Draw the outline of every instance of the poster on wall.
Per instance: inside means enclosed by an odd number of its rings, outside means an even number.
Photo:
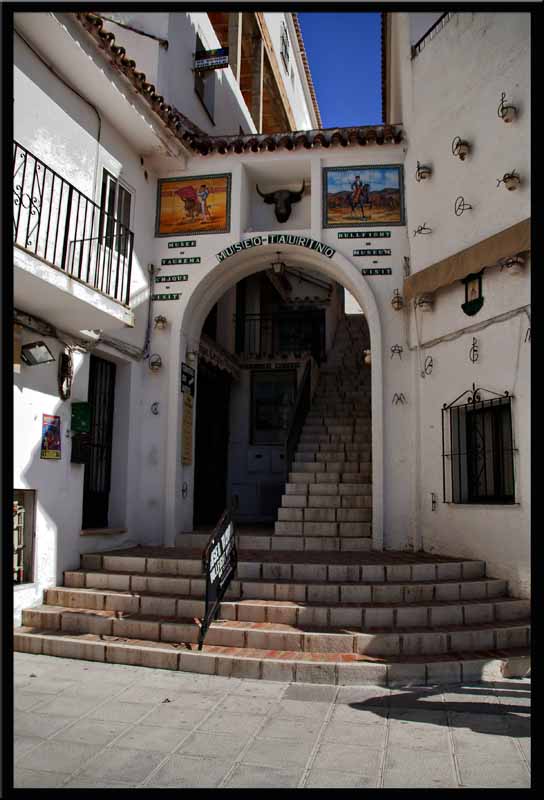
[[[404,212],[404,201],[402,165],[378,165],[374,166],[336,167],[323,169],[323,228],[383,225],[405,225]]]
[[[42,432],[41,459],[60,459],[61,457],[60,417],[46,414],[42,414]]]
[[[182,438],[182,465],[192,465],[193,425],[193,396],[189,393],[184,393],[183,398]]]
[[[170,236],[178,234],[188,235],[212,233],[226,233],[230,231],[230,200],[231,178],[230,174],[219,174],[180,178],[159,179],[158,184],[156,227],[156,236]]]

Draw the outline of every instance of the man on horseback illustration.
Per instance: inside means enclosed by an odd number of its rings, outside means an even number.
[[[362,220],[366,219],[364,212],[364,204],[366,203],[370,205],[368,193],[369,188],[369,184],[363,184],[359,175],[356,175],[354,181],[351,185],[351,189],[352,193],[349,199],[352,211],[352,217],[355,212],[355,209],[359,207],[361,210]]]

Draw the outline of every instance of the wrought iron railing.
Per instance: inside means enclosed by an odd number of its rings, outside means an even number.
[[[290,419],[287,428],[285,443],[285,455],[284,460],[286,473],[289,473],[296,449],[305,420],[311,404],[311,359],[307,360],[305,367],[292,410]]]
[[[446,24],[456,12],[444,12],[437,20],[411,48],[411,58],[414,59],[424,48],[428,41],[430,41]]]
[[[200,631],[198,641],[198,650],[202,649],[205,636],[211,624],[216,617],[222,600],[236,571],[237,563],[237,552],[234,528],[230,510],[226,509],[212,533],[203,554],[203,568],[206,578],[206,587],[204,615],[199,622]]]
[[[322,311],[311,312],[293,311],[266,315],[256,314],[248,314],[235,318],[237,353],[257,357],[271,357],[283,353],[311,353],[318,364],[324,356],[325,340],[325,330],[324,315]]]
[[[124,304],[129,305],[134,233],[111,214],[83,194],[24,147],[15,142],[13,152],[14,244]]]
[[[13,505],[13,577],[14,583],[23,583],[25,578],[24,569],[24,559],[25,541],[24,537],[25,519],[25,511],[24,507],[18,500],[14,500]]]

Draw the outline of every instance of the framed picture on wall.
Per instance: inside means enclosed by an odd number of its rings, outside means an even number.
[[[217,174],[211,175],[159,179],[158,187],[156,223],[156,237],[162,237],[176,235],[187,235],[221,233],[230,232],[230,208],[231,174]]]
[[[402,165],[373,165],[323,168],[323,228],[405,225],[403,176]]]

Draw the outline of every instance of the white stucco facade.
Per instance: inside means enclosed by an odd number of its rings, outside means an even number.
[[[67,15],[45,15],[41,42],[35,17],[20,15],[19,28],[32,46],[60,73],[69,56],[88,66],[89,74],[62,75],[85,100],[52,74],[21,38],[15,36],[15,139],[99,205],[104,168],[132,195],[130,225],[134,238],[130,303],[121,305],[61,274],[67,301],[42,312],[28,281],[43,281],[48,292],[55,285],[48,266],[16,248],[15,271],[15,307],[56,327],[62,341],[76,342],[72,396],[65,402],[57,395],[57,362],[22,368],[15,378],[15,488],[37,490],[34,579],[16,588],[15,610],[41,602],[43,589],[62,580],[62,570],[78,567],[80,554],[136,544],[174,545],[181,534],[193,530],[194,464],[182,464],[183,397],[180,390],[181,366],[197,353],[204,321],[217,302],[217,344],[233,354],[237,282],[268,270],[278,250],[289,264],[318,275],[345,293],[345,313],[363,313],[370,334],[372,438],[372,546],[376,549],[419,550],[487,560],[489,575],[509,580],[512,593],[529,596],[530,466],[530,257],[519,275],[482,263],[484,305],[474,317],[463,314],[464,287],[459,280],[434,291],[432,312],[415,309],[412,300],[396,311],[391,302],[395,290],[403,294],[407,258],[412,276],[530,217],[529,128],[529,14],[458,13],[414,59],[410,55],[410,14],[391,14],[388,59],[389,120],[402,124],[402,141],[338,146],[202,154],[194,153],[145,108],[144,102],[95,47],[95,64],[88,64],[93,45],[87,33]],[[441,408],[473,386],[511,395],[514,442],[515,502],[507,505],[443,503]],[[110,30],[161,94],[209,135],[252,133],[255,127],[230,67],[217,73],[215,126],[211,124],[193,92],[190,64],[197,31],[209,49],[221,46],[206,13],[115,14],[117,20],[169,40],[169,49],[111,22]],[[91,352],[116,364],[109,526],[114,532],[81,536],[84,465],[70,463],[71,403],[87,399]],[[405,218],[398,224],[335,228],[323,226],[323,177],[325,168],[400,165],[404,180]],[[155,235],[158,179],[225,175],[231,178],[229,231],[224,233]],[[314,128],[315,118],[299,51],[294,52],[285,87],[299,130]],[[304,180],[305,192],[286,223],[277,223],[272,205],[265,205],[255,190],[299,189]],[[246,370],[231,415],[231,439],[241,452],[252,450],[247,435],[248,374]],[[339,238],[339,231],[386,230],[391,235],[377,245],[392,250],[376,264],[353,254],[366,240]],[[39,459],[43,413],[61,416],[62,459],[54,462]],[[185,273],[188,279],[176,284],[156,283],[152,291],[180,293],[178,300],[149,301],[151,277]],[[285,19],[293,47],[296,35],[289,15],[264,13],[272,45],[279,50],[280,24]],[[496,116],[502,90],[520,111],[510,126]],[[451,140],[458,135],[472,143],[471,153],[463,163],[451,154]],[[340,299],[327,309],[327,350],[342,312]],[[65,344],[24,328],[23,343],[43,338],[57,360]],[[515,168],[523,178],[519,191],[509,192],[495,180]],[[419,183],[414,179],[417,161],[432,166],[432,179]],[[460,194],[474,207],[457,218],[452,205]],[[160,262],[177,256],[197,258],[199,262],[172,266]],[[74,295],[92,321],[79,327]],[[160,354],[163,367],[157,374],[148,368],[150,354]],[[362,275],[363,267],[390,267],[391,274]],[[413,230],[426,221],[433,235],[413,237]],[[82,331],[102,330],[98,343],[89,344]],[[168,318],[165,330],[153,328],[152,319],[160,314]],[[477,362],[468,357],[475,336],[480,351]],[[176,240],[196,240],[191,248],[169,247]],[[424,361],[432,355],[433,371],[425,375]],[[244,242],[253,244],[225,254],[225,249]]]

